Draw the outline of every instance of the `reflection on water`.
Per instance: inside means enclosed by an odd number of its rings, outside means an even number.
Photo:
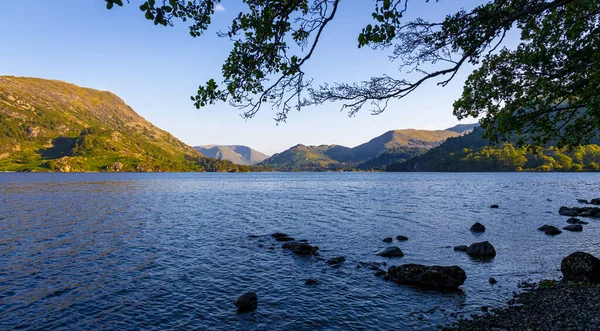
[[[593,174],[396,174],[373,173],[275,174],[0,174],[0,328],[51,329],[237,329],[241,330],[292,329],[349,329],[380,330],[433,327],[455,316],[479,311],[481,305],[501,306],[511,295],[518,280],[558,277],[560,258],[581,249],[600,256],[599,221],[591,220],[582,233],[568,233],[549,238],[535,229],[546,223],[562,227],[567,218],[556,215],[560,205],[576,205],[576,199],[600,197],[600,178]],[[466,270],[468,278],[461,293],[444,294],[396,285],[373,276],[371,270],[356,267],[365,261],[387,261],[391,264],[412,263],[458,265]],[[282,250],[270,237],[248,238],[253,234],[265,234],[281,231],[320,246],[323,258],[344,255],[347,261],[339,268],[332,268],[316,258],[301,258]],[[486,240],[492,242],[499,255],[490,263],[471,261],[464,253],[453,252],[452,246]],[[405,242],[395,242],[407,256],[391,260],[374,256],[375,251],[387,245],[381,239],[401,234],[411,238]],[[238,295],[251,290],[259,294],[259,308],[255,313],[237,315],[232,302]],[[468,229],[477,220],[487,227],[486,233],[475,237]],[[319,278],[320,286],[304,286],[306,278]],[[500,282],[492,287],[487,281],[491,275]],[[501,209],[488,208],[497,202]]]

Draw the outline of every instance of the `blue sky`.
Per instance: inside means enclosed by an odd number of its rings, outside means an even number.
[[[275,111],[264,107],[255,118],[245,121],[239,116],[240,111],[225,103],[197,110],[189,99],[199,85],[211,78],[219,78],[221,66],[230,48],[229,40],[216,38],[216,31],[226,28],[240,8],[240,1],[223,1],[224,10],[214,15],[215,26],[201,38],[191,38],[184,23],[177,22],[175,27],[157,27],[145,19],[138,8],[143,0],[134,0],[122,7],[107,10],[103,0],[22,0],[3,2],[3,18],[0,22],[0,75],[28,76],[62,80],[86,87],[112,91],[125,100],[134,110],[157,126],[170,132],[190,145],[217,144],[244,144],[269,154],[276,153],[299,143],[310,145],[337,144],[353,147],[389,130],[406,128],[443,129],[459,123],[452,114],[452,102],[459,97],[470,68],[464,68],[451,84],[444,88],[438,87],[433,83],[425,85],[407,98],[391,102],[387,111],[377,116],[370,115],[367,108],[351,119],[334,104],[327,104],[291,113],[287,122],[277,125],[273,119]],[[316,82],[353,82],[384,74],[401,77],[396,65],[388,60],[385,53],[364,48],[358,50],[356,41],[361,28],[370,22],[374,0],[346,0],[341,3],[338,16],[327,31],[306,69],[307,76],[314,77]],[[409,17],[442,18],[445,14],[462,6],[469,8],[482,1],[446,1],[427,3],[421,0],[410,2]]]

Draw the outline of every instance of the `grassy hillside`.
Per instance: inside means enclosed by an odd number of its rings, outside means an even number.
[[[422,153],[426,150],[439,145],[448,138],[458,136],[458,133],[444,130],[433,131],[425,130],[406,129],[390,131],[365,143],[353,148],[336,145],[329,145],[313,146],[297,145],[283,152],[274,155],[260,164],[284,171],[316,171],[360,169],[365,170],[382,169],[389,164],[399,160],[403,160]]]
[[[204,156],[221,160],[228,160],[236,164],[243,165],[255,165],[263,161],[268,158],[268,156],[249,147],[241,145],[206,145],[193,147],[201,152]]]
[[[541,148],[533,152],[524,147],[516,147],[516,138],[509,142],[496,146],[489,146],[488,141],[482,138],[483,129],[475,128],[471,133],[463,136],[449,139],[438,147],[432,149],[421,155],[404,162],[391,164],[386,170],[391,171],[429,171],[452,172],[489,171],[598,171],[600,163],[600,146],[593,144],[578,147],[570,150],[553,147]]]
[[[247,171],[248,169],[227,162],[207,158],[191,147],[143,119],[118,97],[110,92],[84,88],[60,81],[31,78],[0,76],[0,171],[141,171]]]

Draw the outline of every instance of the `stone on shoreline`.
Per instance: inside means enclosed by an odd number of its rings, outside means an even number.
[[[391,246],[389,247],[383,248],[376,252],[376,256],[377,255],[384,257],[401,257],[405,255],[403,253],[398,246]]]
[[[582,282],[600,283],[600,259],[597,258],[590,254],[582,252],[575,252],[563,259],[561,263],[561,271],[563,274],[563,281]]]
[[[238,313],[246,313],[257,309],[257,294],[254,292],[248,292],[239,297],[238,299],[234,301],[234,305],[238,308]]]
[[[562,233],[562,231],[557,228],[557,227],[549,225],[546,224],[537,229],[545,233],[545,234],[553,236]]]
[[[387,275],[389,279],[397,283],[411,285],[428,288],[439,289],[456,289],[463,284],[466,279],[466,274],[463,269],[457,266],[428,266],[417,264],[405,264],[398,266],[393,266],[388,269]]]
[[[583,229],[582,225],[578,224],[573,224],[563,227],[564,230],[575,232],[581,232]]]
[[[495,258],[496,254],[495,248],[487,241],[483,241],[485,242],[480,242],[474,243],[469,246],[466,251],[468,255],[474,258]]]
[[[473,224],[470,229],[471,232],[480,233],[485,232],[486,229],[484,225],[478,222],[477,222]]]
[[[282,245],[282,248],[291,250],[294,253],[300,255],[311,255],[315,254],[319,247],[313,246],[305,242],[291,241],[292,242],[287,242]]]

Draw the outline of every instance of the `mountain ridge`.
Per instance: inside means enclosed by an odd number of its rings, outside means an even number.
[[[269,156],[244,145],[202,145],[193,147],[205,156],[221,160],[228,160],[236,164],[243,165],[256,165],[269,157]]]

